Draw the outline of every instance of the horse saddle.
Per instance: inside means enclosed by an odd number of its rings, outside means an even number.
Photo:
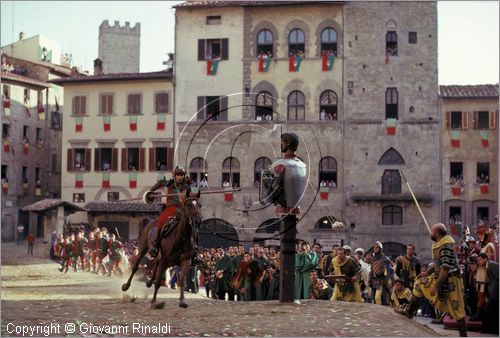
[[[177,216],[173,216],[175,217],[170,218],[167,223],[163,226],[161,231],[160,234],[160,238],[164,238],[168,236],[168,235],[174,228],[178,222]],[[157,230],[153,227],[150,231],[149,236],[149,241],[152,243],[156,241],[157,234]]]

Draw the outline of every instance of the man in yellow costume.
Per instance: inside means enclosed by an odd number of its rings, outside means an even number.
[[[337,251],[337,256],[334,258],[332,263],[334,271],[334,275],[339,276],[344,276],[343,280],[337,279],[335,283],[334,291],[331,300],[340,300],[350,302],[362,302],[361,292],[359,283],[361,270],[361,267],[355,259],[346,255],[346,248],[339,248]]]
[[[437,309],[444,312],[457,321],[457,326],[461,336],[467,336],[467,328],[465,320],[464,291],[463,281],[460,275],[458,264],[458,260],[454,250],[455,242],[451,236],[447,234],[447,230],[444,224],[438,223],[431,228],[431,238],[434,242],[432,246],[432,258],[435,264],[426,271],[419,274],[415,283],[413,290],[414,297],[406,314],[410,318],[414,317],[419,307],[420,300],[424,297]]]

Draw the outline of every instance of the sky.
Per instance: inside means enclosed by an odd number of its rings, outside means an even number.
[[[73,64],[87,70],[93,71],[93,61],[98,55],[98,27],[106,18],[112,25],[115,20],[119,20],[121,25],[126,21],[130,21],[132,27],[137,22],[141,22],[141,39],[140,68],[141,72],[156,71],[166,68],[161,62],[167,60],[167,53],[174,51],[174,39],[175,17],[172,6],[182,1],[7,1],[1,0],[1,47],[17,40],[19,32],[23,31],[26,38],[39,34],[61,43],[62,53],[71,53],[73,57]],[[438,53],[439,85],[457,85],[499,83],[499,1],[438,1]]]

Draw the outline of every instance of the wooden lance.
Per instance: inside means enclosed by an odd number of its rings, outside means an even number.
[[[421,216],[423,219],[428,230],[429,234],[431,234],[431,230],[429,225],[427,221],[413,192],[410,186],[410,185],[402,171],[403,170],[399,170],[399,171],[404,179],[415,203],[419,212],[420,212]]]

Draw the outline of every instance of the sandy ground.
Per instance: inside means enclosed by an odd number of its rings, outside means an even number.
[[[24,337],[32,333],[36,336],[42,336],[46,333],[51,336],[183,336],[295,336],[438,336],[436,332],[414,320],[410,320],[393,312],[390,308],[375,305],[322,301],[304,301],[300,304],[281,304],[277,302],[231,302],[208,299],[203,295],[187,293],[188,309],[177,307],[178,291],[161,288],[158,300],[167,302],[164,309],[155,310],[149,309],[149,301],[152,295],[152,289],[147,289],[143,283],[136,281],[126,294],[119,288],[126,278],[98,276],[90,273],[69,271],[66,275],[57,270],[58,264],[46,259],[25,256],[25,247],[9,243],[2,245],[1,285],[2,311],[1,336],[22,336],[21,330],[26,330]],[[454,336],[459,336],[457,331],[447,331]],[[133,302],[129,301],[134,297],[138,298]]]

